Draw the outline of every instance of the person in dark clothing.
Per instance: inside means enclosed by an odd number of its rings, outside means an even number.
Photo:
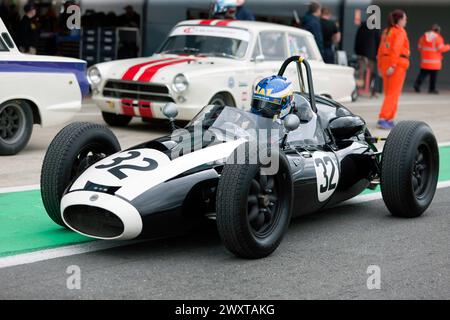
[[[366,57],[371,60],[375,61],[377,57],[378,48],[379,48],[381,38],[381,34],[380,30],[376,29],[369,29],[366,22],[363,22],[358,29],[355,42],[355,54]]]
[[[355,53],[358,57],[359,64],[359,68],[362,76],[364,73],[364,71],[369,70],[370,74],[371,90],[372,96],[376,95],[377,92],[381,92],[381,82],[377,70],[377,54],[381,39],[381,31],[377,29],[369,29],[365,20],[360,26],[357,31],[355,42]]]
[[[128,27],[140,28],[141,17],[140,16],[134,9],[131,5],[129,5],[124,8],[125,12],[125,14],[121,15],[119,20],[121,25]]]
[[[336,62],[335,46],[341,41],[341,34],[338,27],[337,22],[332,20],[332,14],[330,9],[326,7],[322,7],[321,24],[322,29],[324,50],[323,57],[325,63],[330,64],[335,64]]]
[[[36,54],[37,36],[36,26],[32,20],[36,15],[36,9],[33,3],[29,3],[25,5],[24,10],[25,14],[21,21],[19,25],[18,33],[17,34],[18,46],[21,52],[29,54]]]
[[[0,4],[0,17],[5,24],[6,26],[8,22],[9,10],[8,1],[2,1]]]
[[[316,2],[312,2],[309,6],[308,12],[305,15],[302,20],[302,27],[313,34],[320,51],[323,57],[324,55],[324,51],[323,38],[322,29],[320,21],[321,9],[322,9],[320,4]]]
[[[8,30],[13,37],[15,38],[17,29],[21,19],[20,18],[17,11],[16,5],[9,0],[0,0],[0,17]]]
[[[236,20],[240,20],[253,21],[255,20],[255,18],[251,11],[245,6],[245,0],[238,0],[237,3],[237,9],[236,16]]]

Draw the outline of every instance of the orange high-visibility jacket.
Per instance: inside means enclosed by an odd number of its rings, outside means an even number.
[[[424,34],[420,39],[418,45],[419,50],[421,54],[421,68],[428,70],[441,70],[443,57],[442,53],[450,51],[450,45],[448,44],[446,45],[442,36],[438,33],[433,31],[429,31]]]
[[[378,52],[378,64],[381,72],[383,73],[390,67],[395,67],[399,66],[408,69],[410,65],[409,59],[410,55],[410,45],[408,37],[405,29],[397,25],[390,28],[385,29],[382,35],[381,41]]]

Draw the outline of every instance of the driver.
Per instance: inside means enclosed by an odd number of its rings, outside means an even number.
[[[237,4],[237,0],[216,0],[213,9],[213,13],[212,15],[214,19],[224,19],[235,20],[238,5]]]
[[[271,76],[260,81],[256,87],[253,96],[251,112],[264,117],[273,119],[275,121],[282,120],[291,113],[293,103],[294,91],[292,82],[286,78],[281,76]]]

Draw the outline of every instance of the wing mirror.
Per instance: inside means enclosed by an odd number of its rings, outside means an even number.
[[[255,57],[254,60],[256,63],[261,63],[265,61],[265,56],[263,55],[259,55]]]
[[[299,127],[301,122],[298,116],[293,114],[290,114],[286,116],[283,122],[284,122],[284,126],[287,131],[290,132],[297,130]]]
[[[162,111],[165,117],[169,119],[171,126],[172,131],[175,131],[176,129],[175,124],[175,120],[179,113],[178,106],[174,103],[169,103],[164,106]]]
[[[331,120],[328,127],[331,133],[335,139],[340,140],[346,140],[363,133],[366,127],[365,121],[359,116],[350,115],[336,118]]]
[[[281,145],[282,150],[286,147],[288,135],[290,131],[291,132],[297,130],[300,126],[301,122],[299,117],[298,116],[293,114],[289,114],[284,118],[283,123],[284,126],[286,130],[286,132],[284,136]]]

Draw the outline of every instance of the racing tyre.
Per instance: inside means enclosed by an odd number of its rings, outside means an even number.
[[[14,155],[23,150],[29,141],[33,130],[33,114],[30,106],[26,102],[20,101],[10,101],[0,105],[0,155]]]
[[[132,116],[122,115],[106,112],[102,112],[102,116],[105,122],[109,125],[113,127],[125,127],[131,122],[132,118]]]
[[[56,223],[62,226],[66,227],[61,217],[60,206],[61,200],[64,192],[71,182],[79,176],[88,168],[95,163],[108,156],[120,151],[120,145],[114,134],[105,126],[97,124],[79,122],[70,124],[61,130],[51,143],[45,157],[41,173],[41,195],[46,210],[50,218]]]
[[[434,197],[437,187],[439,171],[439,151],[436,139],[430,127],[426,124],[422,122],[412,121],[400,122],[393,130],[388,137],[383,153],[382,162],[381,187],[383,199],[387,207],[394,217],[415,218],[421,216],[430,205]]]
[[[219,234],[226,248],[232,253],[241,258],[256,259],[267,257],[278,248],[291,220],[293,191],[292,182],[288,160],[285,155],[276,150],[271,151],[272,159],[279,159],[279,169],[275,174],[271,174],[268,167],[260,164],[250,164],[248,148],[247,147],[245,164],[230,164],[235,162],[228,162],[223,169],[218,186],[216,203],[217,223]],[[240,147],[229,159],[235,159]]]

